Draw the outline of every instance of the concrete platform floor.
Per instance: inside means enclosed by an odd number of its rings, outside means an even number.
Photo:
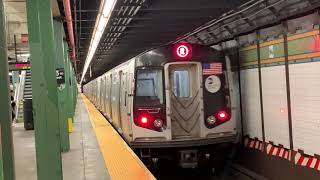
[[[73,126],[73,133],[70,134],[70,151],[62,154],[63,174],[65,180],[107,180],[111,179],[106,167],[96,139],[96,137],[91,125],[87,111],[82,101],[81,97],[78,97],[78,101]],[[36,157],[35,152],[34,131],[24,131],[23,123],[19,123],[13,128],[16,175],[17,180],[37,180],[36,169]]]

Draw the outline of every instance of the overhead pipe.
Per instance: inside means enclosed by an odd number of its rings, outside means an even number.
[[[72,50],[71,55],[70,55],[72,60],[74,60],[76,59],[75,50],[75,42],[73,28],[72,17],[70,4],[70,0],[63,0],[64,9],[66,18],[68,33],[69,35],[70,47]]]

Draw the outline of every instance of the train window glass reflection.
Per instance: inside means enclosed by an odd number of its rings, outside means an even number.
[[[190,96],[190,92],[189,77],[189,72],[185,70],[176,70],[178,71],[174,71],[173,78],[173,87],[172,85],[173,91],[175,96],[181,98],[186,98]]]
[[[136,92],[136,105],[148,106],[152,106],[156,105],[163,104],[163,85],[162,74],[162,70],[150,69],[146,69],[142,70],[138,70],[137,72],[137,76],[136,87],[137,87]]]

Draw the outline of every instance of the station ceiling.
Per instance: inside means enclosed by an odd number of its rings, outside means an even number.
[[[88,81],[102,74],[113,67],[147,50],[170,42],[185,41],[193,43],[202,44],[210,46],[229,39],[233,39],[238,36],[269,25],[273,23],[281,23],[282,20],[295,15],[320,8],[319,0],[209,0],[118,0],[91,64],[92,76],[87,72],[85,78]],[[82,73],[83,68],[95,23],[100,3],[100,0],[80,0],[76,1],[72,0],[75,26],[75,34],[78,59],[77,64],[78,74]],[[60,10],[63,16],[63,5],[61,0],[58,0]]]
[[[311,11],[316,11],[320,6],[320,0],[206,0],[118,0],[96,53],[92,62],[92,78],[87,71],[86,79],[90,80],[100,75],[109,69],[141,53],[146,50],[171,42],[185,41],[209,46],[217,44],[268,26],[274,24],[279,24],[284,19],[296,16],[300,16]],[[78,55],[77,66],[77,72],[79,76],[82,72],[100,4],[100,0],[70,0],[73,17],[76,45],[76,50]],[[26,0],[5,0],[5,5],[8,33],[8,50],[9,60],[15,60],[15,54],[28,54],[28,43],[21,43],[22,34],[28,34],[27,26],[26,7]],[[64,16],[63,4],[63,0],[52,0],[52,10],[54,17]],[[14,47],[14,36],[16,36],[16,50]],[[67,32],[66,25],[64,30]]]
[[[22,34],[28,34],[27,25],[26,9],[26,5],[25,0],[7,0],[4,2],[5,6],[6,23],[7,33],[7,42],[8,52],[9,62],[11,61],[15,61],[16,58],[15,53],[19,54],[28,52],[28,44],[26,43],[21,43],[20,39]]]
[[[247,0],[180,0],[118,0],[97,50],[92,63],[92,77],[86,76],[87,80],[100,75],[109,69],[133,57],[146,50],[169,42],[180,36],[189,32],[211,20],[216,18],[229,11],[234,9],[247,1]],[[77,20],[77,30],[76,34],[78,54],[78,73],[82,72],[83,67],[87,53],[95,23],[95,20],[100,1],[96,0],[81,0],[76,4]]]
[[[6,21],[7,42],[8,54],[8,58],[9,62],[13,62],[17,61],[21,62],[28,61],[29,49],[29,45],[27,40],[23,40],[23,38],[28,36],[27,15],[26,0],[4,0],[5,11]],[[51,1],[52,8],[52,12],[54,17],[60,16],[59,8],[56,0]]]

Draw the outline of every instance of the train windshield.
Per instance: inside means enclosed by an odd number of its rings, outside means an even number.
[[[136,105],[141,106],[154,106],[159,105],[164,103],[163,92],[163,79],[162,70],[158,69],[141,69],[137,71],[136,90],[135,99],[136,97],[135,103]]]

